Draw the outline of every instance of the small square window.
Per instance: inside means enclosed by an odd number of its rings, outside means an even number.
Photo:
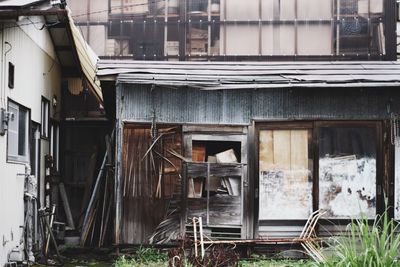
[[[44,138],[48,138],[49,136],[49,121],[50,105],[50,101],[47,99],[43,97],[42,96],[41,107],[41,137]]]
[[[8,134],[8,141],[7,139],[8,148],[7,152],[8,160],[12,161],[21,162],[29,162],[29,131],[29,110],[24,107],[13,102],[8,101],[8,111],[12,113],[9,123]]]

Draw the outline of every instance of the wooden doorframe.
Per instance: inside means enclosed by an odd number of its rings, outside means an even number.
[[[259,176],[260,171],[259,164],[259,154],[260,144],[259,139],[260,135],[260,131],[265,130],[310,130],[313,135],[313,131],[314,123],[311,121],[287,121],[277,122],[256,122],[255,125],[254,152],[255,152],[253,165],[254,171],[253,175],[254,179],[253,193],[254,199],[254,209],[253,216],[254,220],[253,225],[254,228],[253,233],[253,238],[259,238],[259,198],[260,194],[259,181],[260,183]],[[294,222],[300,223],[304,220],[297,221],[296,219],[291,221],[281,221],[278,223],[289,225]],[[314,145],[310,145],[310,149],[314,149]],[[314,139],[312,135],[311,139],[312,140]]]
[[[316,211],[319,207],[319,156],[317,152],[319,151],[319,128],[328,126],[335,127],[353,128],[360,127],[371,128],[375,129],[376,139],[376,214],[381,214],[384,210],[384,199],[383,188],[384,180],[383,176],[384,172],[383,161],[384,149],[383,130],[383,121],[377,120],[333,120],[329,121],[315,121],[314,124],[313,134],[314,140],[314,158],[314,176],[313,199],[313,207]],[[350,220],[344,219],[329,219],[330,223],[335,222],[344,225],[350,223]]]

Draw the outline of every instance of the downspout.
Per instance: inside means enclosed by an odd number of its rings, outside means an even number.
[[[1,78],[0,97],[0,108],[6,108],[5,103],[5,85],[4,87],[5,81],[5,70],[4,47],[4,23],[2,23],[1,34]]]

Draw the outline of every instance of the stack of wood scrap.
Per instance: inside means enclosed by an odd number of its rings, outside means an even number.
[[[106,136],[106,151],[100,168],[97,175],[93,190],[86,208],[81,230],[80,245],[83,246],[96,246],[100,247],[104,245],[107,240],[111,239],[112,233],[111,229],[112,225],[111,221],[111,217],[113,206],[113,179],[114,175],[112,151],[112,147],[114,132],[113,132],[111,137]]]

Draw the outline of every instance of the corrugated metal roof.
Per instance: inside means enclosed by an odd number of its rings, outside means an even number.
[[[296,62],[182,62],[146,61],[100,60],[97,66],[97,75],[100,79],[111,78],[115,79],[120,83],[145,84],[152,84],[171,87],[187,86],[207,90],[260,88],[299,87],[367,87],[400,86],[400,63],[384,61],[349,61],[327,62],[318,61]]]

